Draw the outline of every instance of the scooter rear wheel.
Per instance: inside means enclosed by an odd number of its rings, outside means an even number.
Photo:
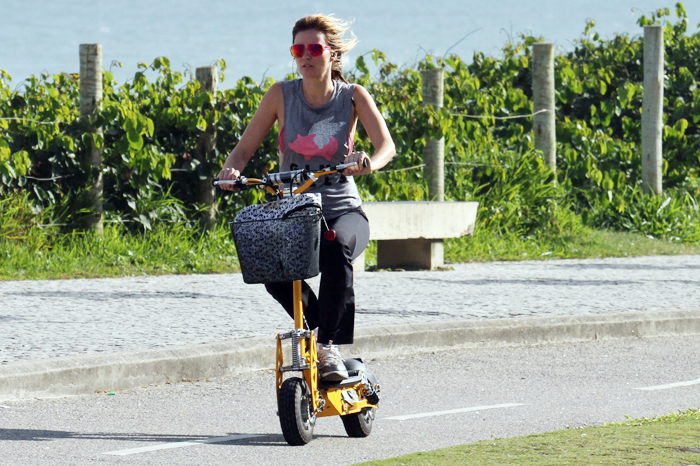
[[[374,408],[365,408],[359,412],[347,415],[341,416],[346,432],[351,437],[366,437],[370,435],[375,414]]]
[[[285,440],[291,445],[304,445],[310,442],[313,437],[313,431],[316,419],[312,412],[312,405],[309,390],[304,380],[297,377],[287,379],[283,383],[279,394],[278,403],[278,409],[281,427]]]

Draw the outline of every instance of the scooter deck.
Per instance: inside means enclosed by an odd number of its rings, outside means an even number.
[[[332,382],[322,381],[324,380],[319,381],[319,389],[337,389],[355,386],[362,381],[361,375],[356,375],[350,376],[349,377],[340,381]]]

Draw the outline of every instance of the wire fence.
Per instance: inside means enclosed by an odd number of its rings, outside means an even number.
[[[546,109],[542,109],[534,113],[523,115],[515,115],[499,117],[500,116],[478,115],[472,115],[457,113],[453,113],[450,115],[460,117],[476,119],[485,119],[506,120],[528,118],[533,117],[537,115],[550,112]]]
[[[539,114],[548,113],[548,109],[543,109],[534,113],[522,115],[501,116],[483,115],[472,115],[460,113],[452,113],[451,115],[465,118],[478,119],[484,119],[507,120],[533,117]],[[0,117],[0,120],[13,121],[19,121],[34,122],[34,123],[47,125],[63,123],[71,123],[67,121],[44,121],[35,119],[15,117]]]
[[[70,122],[60,121],[44,121],[33,119],[14,117],[0,117],[0,120],[18,121],[22,121],[33,122],[39,124],[48,125],[60,123],[68,123]]]
[[[393,169],[383,170],[379,170],[375,173],[384,173],[401,172],[414,170],[421,169],[425,168],[426,164],[413,165],[415,166]],[[481,167],[492,166],[496,166],[492,164],[484,164],[464,162],[444,162],[445,165],[462,166]]]
[[[543,109],[536,112],[528,114],[503,116],[483,115],[472,115],[460,113],[452,113],[451,116],[474,119],[484,119],[507,120],[531,118],[543,113],[547,113],[548,109]],[[386,173],[410,171],[425,168],[425,164],[420,164],[414,166],[394,169],[378,170],[377,173]],[[26,121],[33,122],[40,124],[50,124],[63,123],[59,121],[51,121],[47,122],[33,119],[20,118],[14,117],[0,117],[0,120]],[[29,176],[24,176],[24,178],[39,181],[54,181],[64,178],[62,177],[41,178]],[[480,166],[489,166],[486,164],[475,164],[463,162],[445,162],[445,165]],[[191,169],[177,168],[171,168],[170,172],[191,172]]]

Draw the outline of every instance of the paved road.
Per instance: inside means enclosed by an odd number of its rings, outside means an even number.
[[[319,419],[315,439],[306,447],[289,447],[284,443],[275,414],[274,375],[268,371],[193,383],[181,383],[59,399],[0,402],[0,458],[11,458],[14,465],[125,465],[136,464],[163,465],[343,465],[487,439],[515,436],[622,420],[631,417],[651,416],[698,407],[700,335],[677,338],[633,339],[527,347],[483,348],[378,359],[370,362],[382,385],[382,398],[372,434],[366,439],[347,439],[338,418]],[[436,411],[461,411],[435,415]],[[423,418],[411,415],[433,413]]]
[[[266,293],[262,285],[244,285],[239,274],[225,275],[191,275],[110,279],[0,282],[0,360],[3,365],[82,355],[94,355],[209,343],[249,336],[270,335],[289,328],[289,318]],[[628,312],[700,310],[700,256],[661,256],[624,259],[532,261],[461,264],[452,266],[452,270],[439,272],[382,272],[357,274],[356,281],[358,311],[355,325],[360,328],[413,323],[444,322],[447,328],[455,321],[550,316],[606,315]]]

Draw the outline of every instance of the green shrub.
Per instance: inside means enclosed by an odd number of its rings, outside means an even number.
[[[500,58],[477,53],[469,63],[454,55],[440,58],[427,56],[414,68],[399,68],[378,51],[369,52],[375,71],[373,75],[363,55],[348,78],[367,87],[388,123],[399,154],[383,172],[357,179],[365,200],[426,200],[428,192],[422,169],[422,153],[428,138],[445,138],[446,200],[478,200],[480,226],[502,233],[550,235],[574,232],[582,225],[639,232],[676,241],[698,241],[697,200],[700,175],[700,33],[687,33],[688,18],[681,3],[675,5],[676,23],[666,20],[671,11],[662,9],[640,18],[638,24],[664,23],[666,59],[664,142],[664,196],[656,198],[640,192],[640,128],[643,72],[641,36],[616,35],[609,40],[599,37],[591,20],[571,51],[556,56],[557,176],[545,167],[532,141],[532,117],[517,117],[533,113],[530,79],[531,45],[540,39],[529,35],[506,45]],[[122,223],[131,231],[143,231],[162,224],[182,223],[196,229],[197,214],[204,206],[196,205],[196,182],[217,173],[229,151],[235,146],[273,79],[258,83],[246,76],[214,96],[200,91],[192,73],[172,71],[168,58],[159,57],[149,65],[141,64],[133,79],[119,87],[105,71],[103,108],[92,122],[79,119],[79,79],[68,74],[32,76],[13,89],[6,71],[0,74],[0,197],[14,197],[20,192],[45,223],[60,224],[72,231],[86,212],[84,197],[92,171],[84,161],[87,149],[95,144],[103,150],[104,204],[106,221]],[[438,109],[421,105],[421,70],[437,67],[445,70],[445,107]],[[277,169],[277,134],[272,130],[245,171],[257,175]],[[252,190],[239,195],[219,197],[219,222],[229,220],[241,205],[262,200],[263,192]],[[200,132],[207,127],[216,132],[217,144],[203,159],[195,157]],[[360,124],[356,136],[356,149],[370,151],[370,141]],[[85,132],[89,124],[100,124],[103,136]],[[222,81],[226,63],[220,61]]]

